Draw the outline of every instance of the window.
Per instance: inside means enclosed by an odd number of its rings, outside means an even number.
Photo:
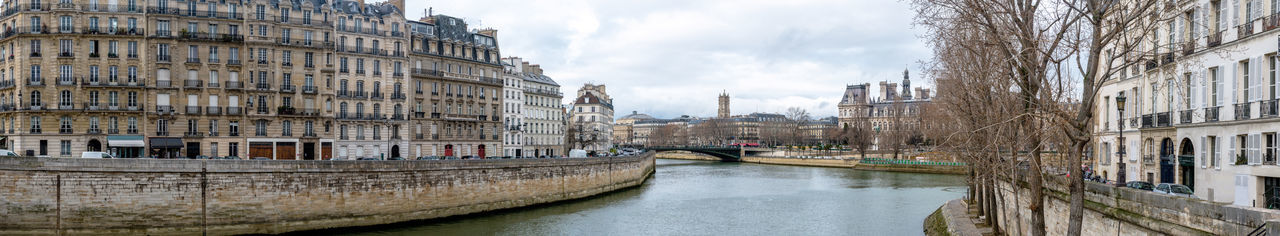
[[[229,124],[229,136],[233,136],[234,137],[239,136],[239,122],[237,121],[230,121]]]
[[[168,123],[167,119],[158,119],[156,122],[157,131],[157,135],[162,136],[167,136],[168,134]]]
[[[70,140],[60,140],[60,155],[65,156],[70,156],[71,154],[71,144]]]
[[[59,134],[69,134],[73,133],[72,122],[70,117],[68,116],[64,116],[60,118]]]
[[[238,142],[230,142],[228,146],[228,155],[234,156],[238,156],[239,152],[238,154],[239,147]]]
[[[129,117],[127,121],[127,133],[132,134],[136,134],[139,132],[137,126],[137,118],[135,117]]]
[[[260,136],[266,136],[267,130],[267,121],[265,120],[259,120],[255,121],[255,135]]]
[[[288,120],[284,120],[286,121],[282,121],[282,136],[292,136],[292,122]]]
[[[40,134],[42,133],[41,126],[41,117],[37,116],[32,116],[30,119],[30,128],[29,133],[34,134]]]

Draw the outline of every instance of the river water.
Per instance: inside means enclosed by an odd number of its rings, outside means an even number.
[[[961,197],[966,190],[961,176],[850,170],[846,168],[826,168],[658,159],[655,176],[641,186],[586,199],[498,212],[385,226],[346,229],[324,232],[348,235],[922,235],[922,220],[947,201]]]

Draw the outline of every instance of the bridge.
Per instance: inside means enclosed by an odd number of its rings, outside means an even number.
[[[719,158],[723,161],[730,162],[735,162],[740,161],[742,156],[755,154],[763,152],[769,152],[773,150],[767,148],[730,146],[657,146],[644,148],[655,152],[674,151],[685,151],[713,156]]]

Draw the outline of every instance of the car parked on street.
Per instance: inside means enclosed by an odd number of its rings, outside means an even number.
[[[1164,194],[1185,197],[1196,199],[1195,198],[1193,191],[1187,186],[1179,184],[1161,183],[1154,187],[1154,192]]]
[[[1126,182],[1125,187],[1136,189],[1151,191],[1153,190],[1154,185],[1148,182],[1140,181],[1129,181],[1131,182]]]
[[[111,158],[117,158],[106,152],[83,152],[81,156],[81,158],[92,158],[96,159]]]
[[[19,156],[14,152],[10,150],[4,149],[0,149],[0,156]]]

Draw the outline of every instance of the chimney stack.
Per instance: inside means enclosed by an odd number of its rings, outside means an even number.
[[[365,0],[357,0],[357,2],[359,6],[361,11],[363,12],[365,9]]]
[[[402,12],[405,11],[405,5],[404,0],[389,0],[388,2],[397,7],[398,10]]]

